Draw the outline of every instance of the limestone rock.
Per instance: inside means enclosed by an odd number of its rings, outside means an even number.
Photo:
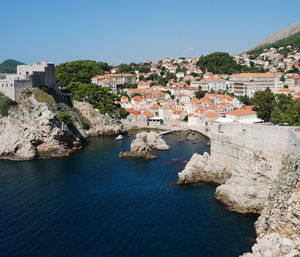
[[[153,131],[148,133],[147,133],[146,137],[147,143],[147,145],[153,149],[162,150],[169,150],[171,147],[168,145],[166,143],[160,136],[159,133]],[[146,132],[141,132],[144,133]]]
[[[227,167],[227,166],[217,161],[213,160],[209,154],[205,153],[202,155],[195,153],[187,164],[182,172],[178,173],[178,184],[188,184],[202,182],[210,182],[220,184],[225,183],[231,176],[231,167]]]
[[[222,185],[216,188],[215,198],[231,208],[231,210],[243,213],[260,213],[264,207],[265,202],[269,191],[269,187],[273,178],[273,173],[270,172],[271,166],[268,161],[263,156],[259,157],[256,155],[250,162],[250,166],[240,165],[233,167],[229,164],[220,162],[207,153],[202,154],[204,155],[194,154],[182,172],[178,173],[178,184],[186,184],[202,182],[212,182]]]
[[[136,139],[133,140],[131,144],[131,148],[130,152],[121,152],[119,155],[120,158],[125,157],[132,157],[143,158],[152,159],[157,157],[153,154],[152,149],[161,150],[168,150],[171,148],[166,143],[160,136],[158,133],[154,132],[141,132],[136,135]]]
[[[291,156],[280,171],[277,178],[271,186],[265,206],[260,216],[255,224],[256,231],[258,235],[257,242],[252,248],[252,253],[243,254],[244,257],[265,256],[280,257],[278,256],[293,257],[300,253],[300,218],[299,214],[300,200],[300,155],[296,156]]]
[[[74,100],[73,105],[88,122],[90,124],[90,128],[87,133],[91,136],[106,135],[112,135],[123,134],[127,132],[127,129],[119,120],[111,118],[108,114],[104,115],[102,114],[89,103],[85,102],[81,102]]]
[[[139,133],[136,135],[136,139],[133,140],[131,144],[131,148],[130,152],[121,152],[119,155],[120,158],[127,157],[132,157],[141,158],[152,159],[156,158],[155,154],[154,156],[151,149],[148,145],[147,142],[147,133]]]
[[[40,89],[34,89],[32,94],[28,94],[24,93],[20,95],[18,106],[11,108],[8,116],[2,117],[0,119],[0,159],[19,160],[31,160],[40,157],[42,158],[56,156],[54,157],[66,156],[76,149],[82,146],[84,137],[86,136],[77,122],[73,125],[69,127],[56,118],[59,111],[59,106],[54,102],[50,103],[46,102],[37,101],[35,94]],[[69,108],[71,107],[64,106],[64,108]]]
[[[126,128],[118,121],[106,115],[102,115],[88,103],[80,102],[75,101],[75,105],[78,109],[69,106],[63,103],[56,102],[52,96],[36,88],[31,90],[25,91],[19,96],[18,105],[11,108],[8,116],[0,117],[0,159],[17,160],[31,160],[37,158],[42,158],[66,156],[83,146],[86,138],[90,136],[101,135],[109,135],[122,133],[126,132]],[[72,120],[72,124],[67,125],[56,117],[62,112],[66,112]],[[83,123],[87,120],[91,127],[88,131],[83,128]]]

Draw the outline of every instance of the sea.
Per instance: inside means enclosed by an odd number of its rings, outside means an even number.
[[[119,159],[118,155],[120,151],[128,151],[134,135],[129,135],[120,140],[110,137],[91,138],[86,147],[68,157],[20,162],[0,161],[0,256],[37,257],[55,256],[73,257],[77,256],[158,257],[178,256],[183,257],[233,257],[249,251],[255,237],[254,222],[258,217],[234,213],[214,199],[214,193],[217,185],[203,183],[181,186],[176,184],[178,175],[195,152],[201,154],[210,150],[204,137],[193,140],[179,140],[178,134],[170,134],[163,137],[172,148],[168,151],[154,151],[158,158],[153,160],[135,159]]]

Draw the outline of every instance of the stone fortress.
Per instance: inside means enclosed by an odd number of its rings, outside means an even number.
[[[39,88],[43,86],[48,87],[52,89],[56,92],[59,92],[56,83],[55,72],[55,68],[53,63],[47,62],[37,62],[32,65],[17,65],[17,74],[6,74],[0,77],[0,92],[13,100],[16,100],[23,90],[33,88]]]

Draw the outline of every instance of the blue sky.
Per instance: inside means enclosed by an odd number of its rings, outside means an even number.
[[[205,1],[199,0],[112,0],[87,0],[83,1],[53,0],[49,1],[37,0],[1,0],[0,61],[10,58],[29,63],[37,61],[51,61],[57,64],[67,61],[82,59],[89,59],[117,64],[121,62],[140,62],[148,59],[153,60],[167,57],[198,56],[216,51],[224,51],[234,54],[240,53],[246,50],[278,30],[300,21],[300,0],[209,0]]]

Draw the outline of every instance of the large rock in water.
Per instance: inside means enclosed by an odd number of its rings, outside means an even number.
[[[146,136],[146,141],[147,145],[153,149],[160,150],[169,150],[171,147],[168,145],[166,143],[157,132],[152,131],[148,133],[144,132],[139,133],[138,135],[145,136]]]
[[[158,133],[154,132],[141,132],[136,135],[136,139],[133,140],[131,144],[131,148],[130,152],[121,152],[119,155],[120,158],[127,157],[132,157],[143,158],[152,159],[157,157],[153,154],[152,149],[163,150],[169,150],[170,148],[160,136]]]
[[[265,158],[255,155],[250,166],[238,165],[234,167],[218,161],[213,158],[207,153],[202,154],[204,155],[195,154],[187,164],[184,170],[178,174],[178,184],[188,184],[202,182],[212,182],[222,185],[216,188],[215,198],[230,207],[232,211],[243,213],[260,213],[263,209],[269,190],[269,188],[274,178],[271,172],[271,166]]]

